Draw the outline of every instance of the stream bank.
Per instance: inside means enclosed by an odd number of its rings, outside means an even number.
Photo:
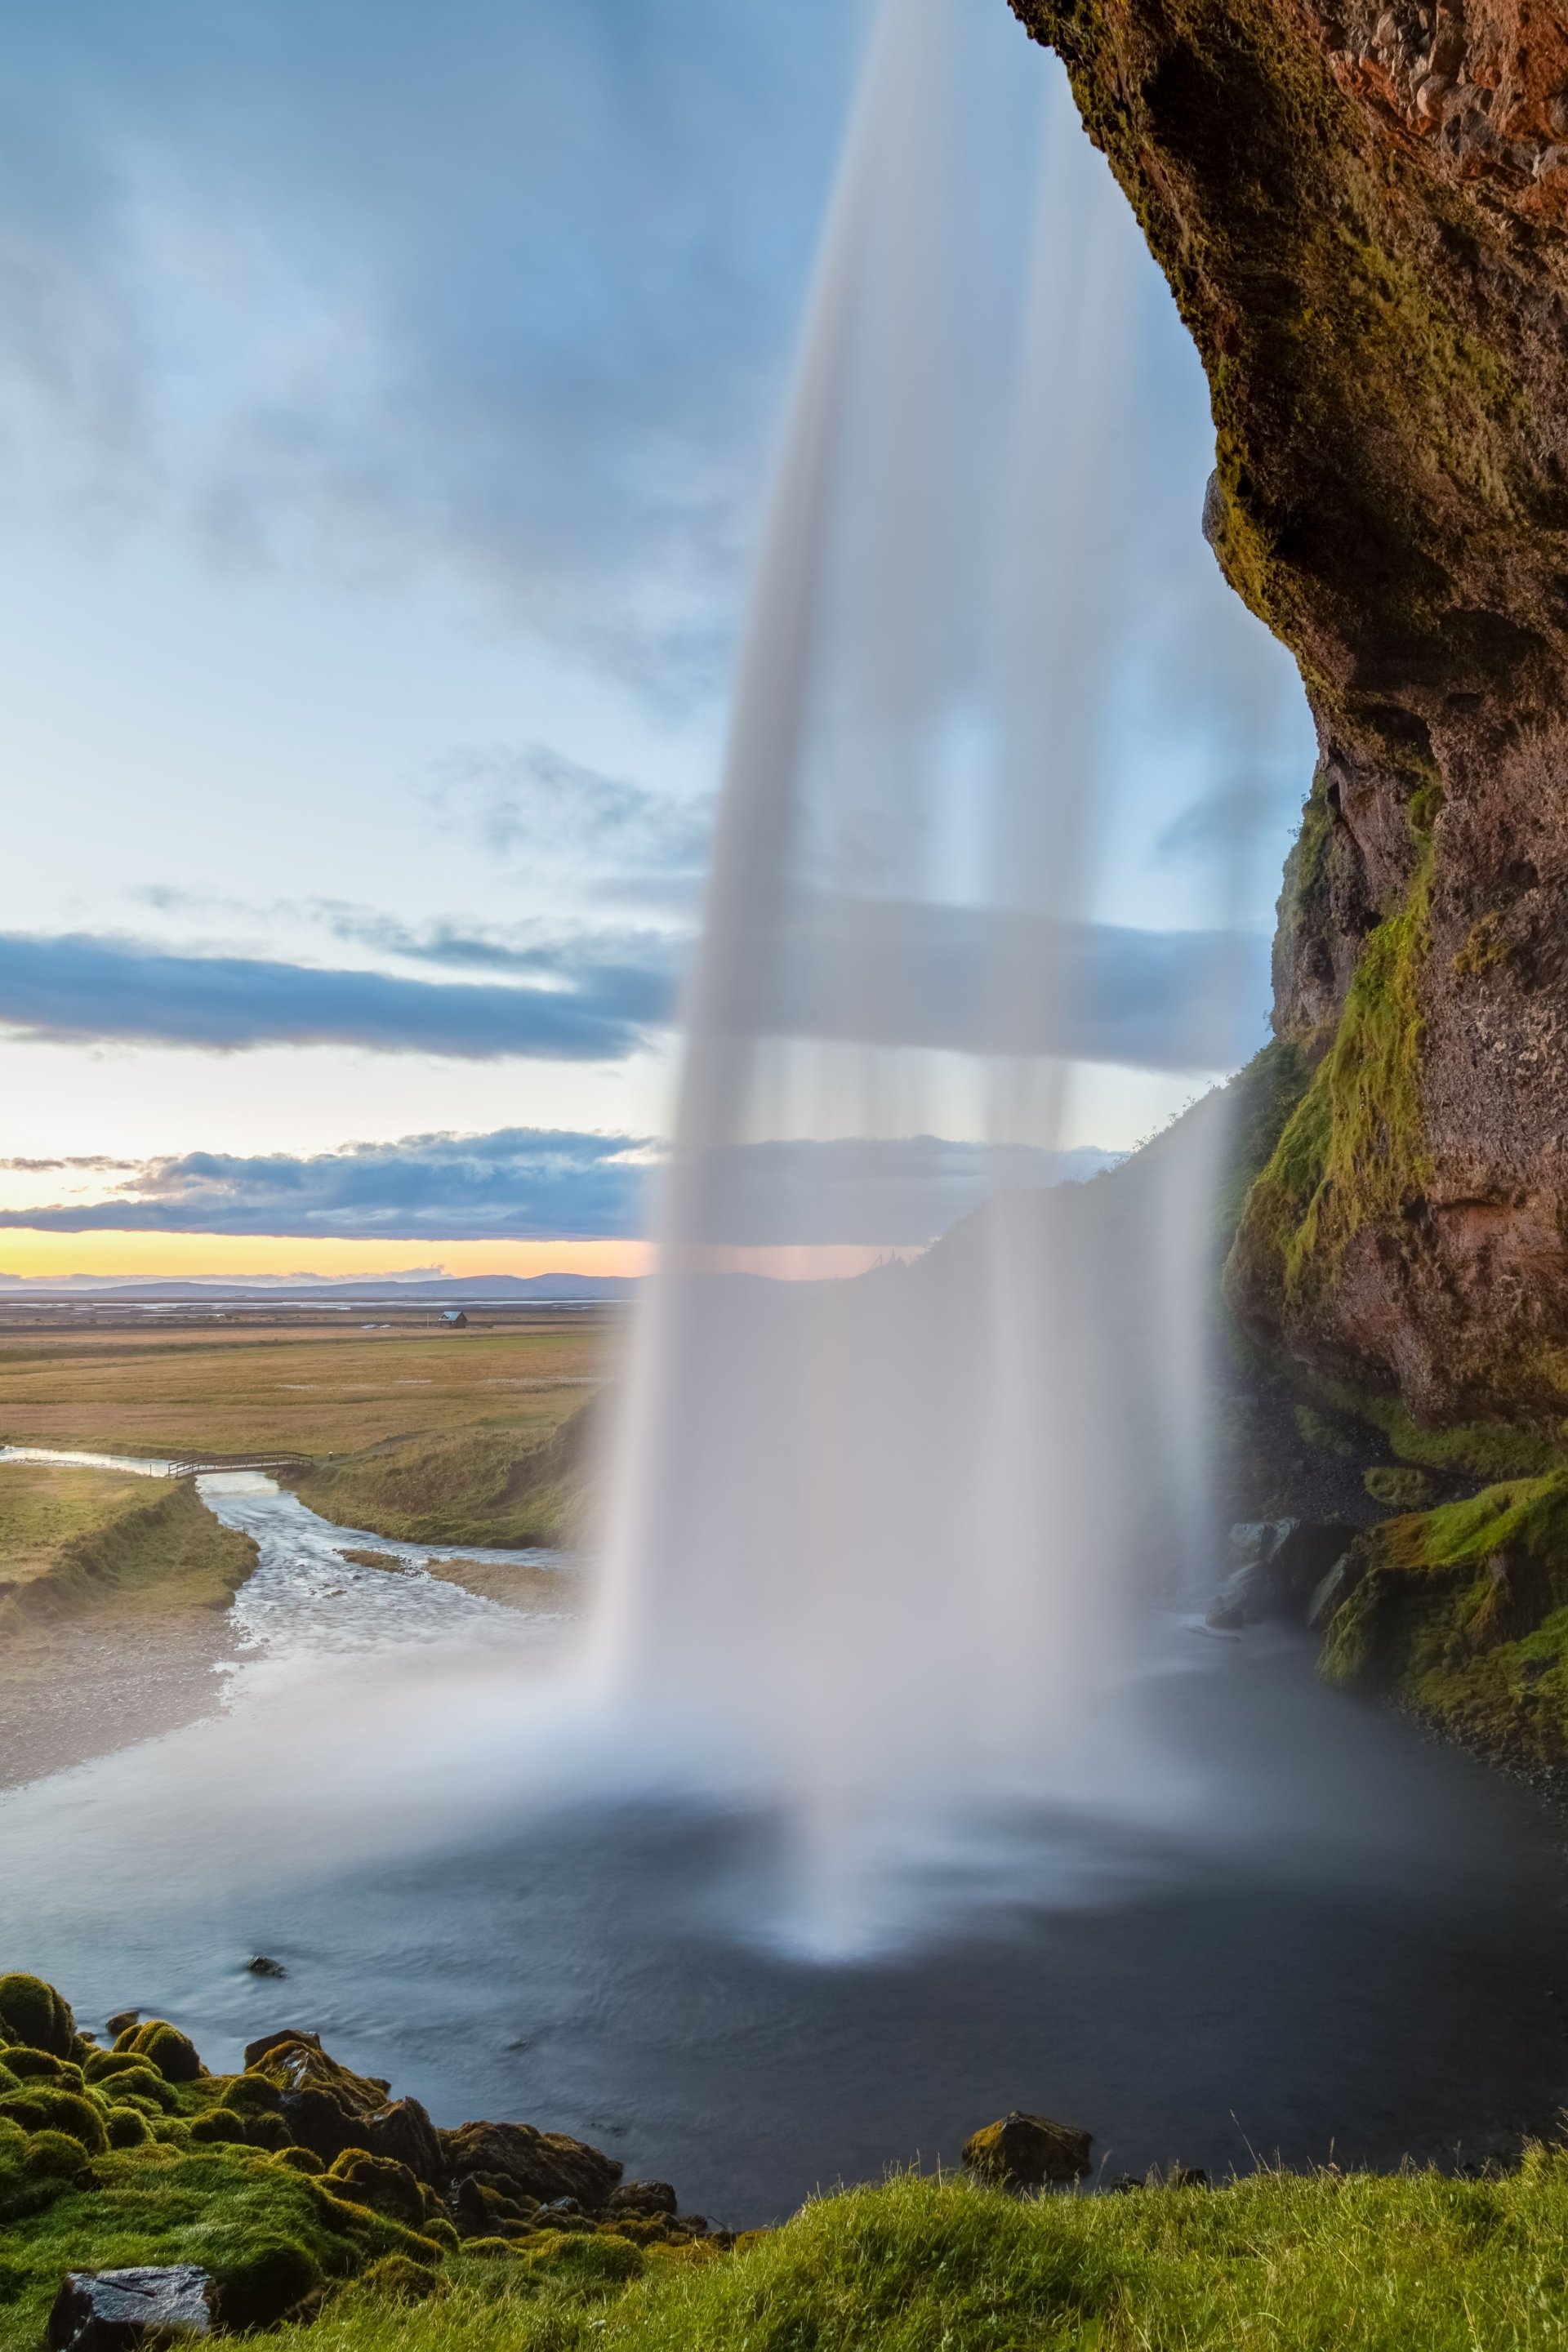
[[[0,1464],[67,1471],[73,1482],[102,1481],[107,1492],[97,1523],[56,1549],[37,1574],[0,1600],[0,1790],[40,1779],[216,1715],[250,1666],[445,1638],[489,1617],[504,1642],[509,1613],[557,1622],[576,1607],[572,1566],[560,1553],[497,1550],[478,1560],[457,1547],[403,1544],[329,1524],[263,1472],[229,1470],[188,1476],[172,1461],[4,1447]]]

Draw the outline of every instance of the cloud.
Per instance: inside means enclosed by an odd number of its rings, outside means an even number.
[[[479,1136],[426,1135],[306,1157],[280,1154],[238,1156],[200,1152],[146,1161],[105,1201],[0,1213],[0,1225],[72,1233],[98,1230],[357,1239],[581,1238],[637,1232],[647,1176],[646,1139],[518,1128]]]
[[[769,939],[754,929],[741,941],[724,1013],[742,1033],[993,1055],[1062,1056],[1141,1068],[1206,1073],[1235,1066],[1256,1047],[1267,983],[1268,941],[1244,931],[1159,932],[1088,924],[1059,925],[1019,911],[805,894],[794,900]],[[117,1040],[222,1051],[312,1044],[473,1059],[621,1060],[673,1021],[684,944],[659,933],[623,930],[497,936],[437,925],[421,930],[352,907],[340,911],[340,934],[394,955],[508,973],[507,982],[433,981],[375,971],[321,968],[230,953],[174,953],[133,940],[96,935],[0,934],[0,1024],[26,1038]]]
[[[789,11],[736,10],[731,0],[466,0],[440,10],[328,0],[307,6],[145,0],[129,18],[120,0],[14,0],[6,14],[9,96],[0,93],[0,430],[9,474],[99,520],[166,519],[232,565],[323,551],[342,569],[440,562],[494,593],[550,635],[603,646],[658,689],[711,671],[715,644],[727,638],[736,570],[851,78],[858,12],[839,0],[798,0]]]
[[[619,866],[647,877],[694,876],[705,864],[715,812],[710,800],[681,801],[604,773],[542,743],[517,750],[503,746],[454,752],[443,763],[437,804],[465,819],[494,854],[602,869]]]
[[[430,1134],[310,1156],[195,1153],[142,1162],[107,1198],[92,1203],[45,1204],[0,1212],[0,1227],[76,1233],[111,1231],[423,1241],[626,1237],[645,1230],[657,1147],[647,1138],[513,1128],[482,1135]],[[995,1160],[977,1143],[920,1136],[903,1139],[818,1142],[800,1139],[733,1147],[712,1155],[713,1241],[742,1245],[848,1242],[891,1247],[924,1244],[979,1204],[990,1183],[1043,1185],[1085,1178],[1119,1157],[1091,1148],[1009,1154]]]
[[[0,1171],[26,1173],[79,1171],[107,1172],[125,1171],[141,1163],[113,1157],[96,1155],[46,1158],[14,1157],[0,1158]]]
[[[482,1059],[507,1056],[586,1061],[617,1060],[635,1051],[671,1020],[675,983],[668,962],[651,950],[643,960],[600,958],[585,941],[535,950],[525,967],[542,983],[534,986],[432,982],[367,971],[321,969],[240,956],[176,954],[127,940],[91,935],[45,937],[0,933],[0,1022],[27,1038],[115,1040],[225,1051],[275,1045],[336,1045],[378,1051]]]

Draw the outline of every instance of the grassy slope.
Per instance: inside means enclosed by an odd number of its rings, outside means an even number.
[[[146,1618],[189,1608],[224,1609],[254,1564],[256,1549],[247,1538],[222,1527],[199,1501],[190,1480],[158,1482],[38,1465],[0,1464],[0,1580],[15,1578],[15,1588],[0,1599],[0,1633],[7,1637],[7,1659],[24,1636],[90,1613]]]
[[[337,1525],[359,1528],[399,1540],[525,1547],[567,1545],[575,1539],[584,1507],[592,1416],[577,1391],[561,1391],[572,1408],[564,1420],[546,1421],[542,1413],[532,1426],[487,1426],[403,1440],[300,1473],[289,1471],[285,1478],[309,1506]]]
[[[63,1547],[73,1539],[110,1528],[122,1516],[143,1508],[155,1492],[142,1476],[9,1462],[0,1464],[0,1584],[17,1584],[48,1574]]]
[[[1216,2191],[1151,2188],[1115,2197],[1055,2198],[1028,2205],[961,2183],[909,2179],[814,2203],[782,2231],[728,2256],[653,2261],[628,2287],[615,2273],[644,2265],[607,2259],[605,2242],[589,2241],[480,2274],[461,2263],[453,2293],[406,2311],[353,2290],[310,2328],[282,2331],[280,2352],[1304,2352],[1353,2346],[1361,2352],[1475,2352],[1479,2347],[1561,2347],[1568,2337],[1568,2159],[1536,2156],[1508,2179],[1458,2182],[1425,2172],[1396,2177],[1261,2175]]]
[[[217,1693],[211,1671],[231,1643],[223,1613],[256,1561],[250,1539],[221,1526],[197,1497],[192,1482],[121,1479],[88,1471],[0,1463],[0,1587],[12,1578],[15,1589],[0,1591],[0,1787],[13,1785],[173,1727],[210,1709]]]

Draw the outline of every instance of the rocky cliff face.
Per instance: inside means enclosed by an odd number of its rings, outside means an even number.
[[[1251,1332],[1355,1388],[1390,1392],[1429,1422],[1501,1415],[1556,1425],[1568,1400],[1568,16],[1530,0],[1384,6],[1373,0],[1011,0],[1029,31],[1063,55],[1085,120],[1131,198],[1202,352],[1212,387],[1218,462],[1203,523],[1230,583],[1298,656],[1318,723],[1321,758],[1279,908],[1275,1023],[1308,1083],[1273,1157],[1251,1191],[1228,1270],[1233,1306]]]

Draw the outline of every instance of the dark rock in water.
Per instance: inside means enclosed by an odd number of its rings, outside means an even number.
[[[496,2177],[542,2203],[564,2197],[575,2198],[589,2213],[602,2211],[619,2181],[623,2168],[619,2161],[565,2134],[541,2132],[530,2126],[474,2121],[438,2135],[447,2170],[456,2179],[480,2173]]]
[[[1157,2168],[1142,2177],[1124,2173],[1117,2176],[1107,2184],[1107,2192],[1112,2194],[1125,2194],[1147,2189],[1205,2189],[1210,2186],[1208,2173],[1201,2168],[1188,2168],[1174,2163],[1163,2172]]]
[[[117,2012],[105,2020],[105,2031],[112,2041],[139,2024],[142,2013],[139,2009],[131,2008]]]
[[[678,2202],[676,2191],[669,2183],[648,2180],[624,2183],[614,2190],[605,2210],[610,2218],[633,2217],[652,2218],[659,2215],[673,2216],[677,2213]]]
[[[1220,1586],[1205,1621],[1215,1630],[1231,1630],[1268,1618],[1280,1618],[1304,1624],[1316,1592],[1326,1574],[1353,1542],[1357,1530],[1343,1523],[1282,1519],[1274,1522],[1240,1523],[1230,1530],[1229,1549],[1237,1564]]]
[[[978,2177],[995,2185],[1017,2189],[1037,2189],[1048,2183],[1076,2182],[1089,2173],[1091,2134],[1037,2114],[1016,2110],[972,2135],[963,2147],[963,2162]]]
[[[130,2347],[160,2342],[173,2336],[204,2336],[212,2332],[214,2284],[208,2273],[195,2263],[67,2274],[49,2315],[47,2340],[51,2352],[130,2352]]]
[[[273,1979],[284,1979],[288,1972],[284,1966],[268,1956],[259,1954],[253,1957],[247,1965],[249,1973],[261,1978]]]

